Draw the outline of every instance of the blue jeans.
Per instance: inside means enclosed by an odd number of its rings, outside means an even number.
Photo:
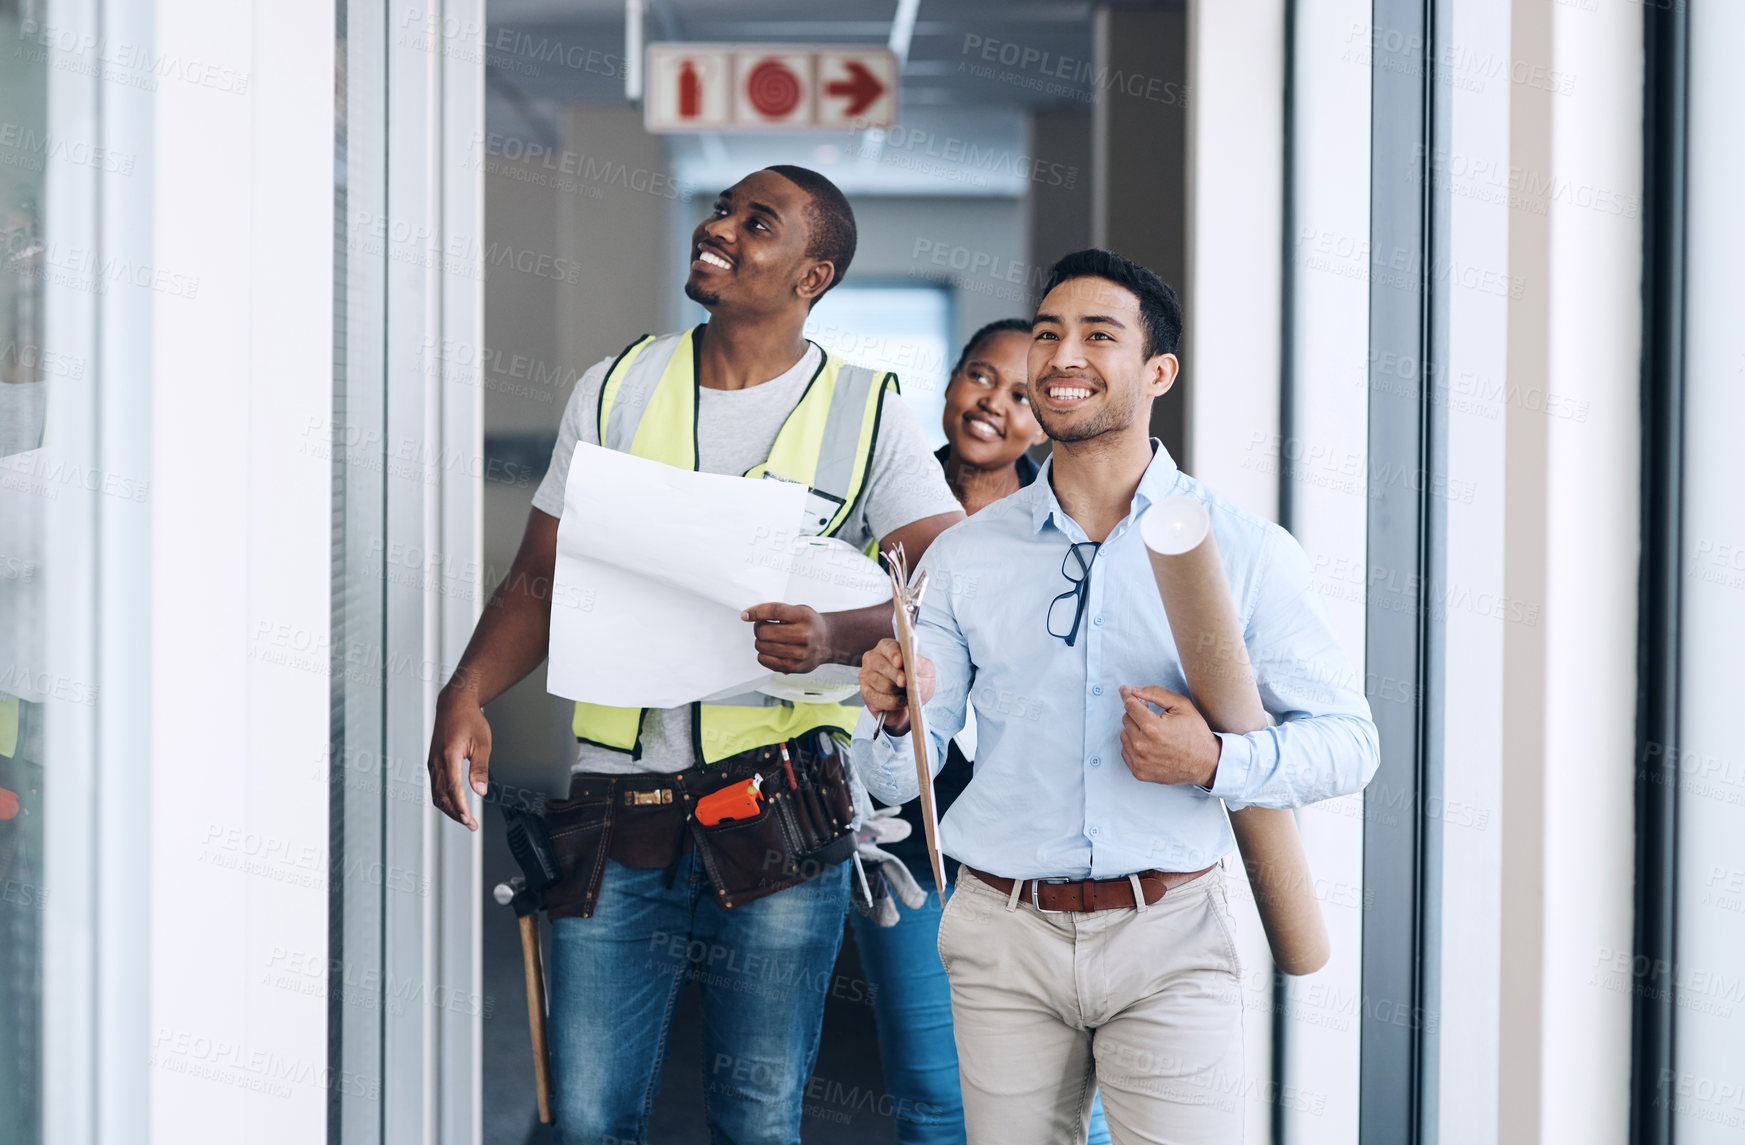
[[[917,880],[929,893],[927,904],[915,910],[901,907],[897,925],[884,929],[857,911],[849,915],[879,1030],[879,1050],[887,1088],[896,1111],[898,1145],[945,1145],[965,1142],[966,1135],[951,1014],[949,981],[938,954],[938,934],[942,908],[930,873],[914,871]],[[1088,1145],[1110,1145],[1100,1097],[1092,1105]]]
[[[836,865],[806,883],[728,910],[720,908],[695,851],[682,856],[674,871],[629,869],[608,861],[593,918],[560,918],[553,923],[549,1032],[557,1141],[565,1145],[642,1145],[668,1050],[668,1034],[679,991],[693,975],[700,983],[705,1112],[714,1145],[798,1145],[802,1096],[817,1056],[823,1012],[848,906],[848,870]]]

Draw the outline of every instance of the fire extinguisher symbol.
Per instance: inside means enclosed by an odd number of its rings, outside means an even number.
[[[679,117],[687,119],[696,118],[701,112],[702,95],[701,83],[692,61],[688,59],[681,62],[678,80],[679,100]]]

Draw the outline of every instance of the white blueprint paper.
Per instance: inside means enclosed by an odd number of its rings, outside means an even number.
[[[848,571],[841,557],[795,560],[796,543],[805,551],[818,543],[801,537],[807,489],[795,483],[692,472],[585,443],[578,443],[568,476],[558,536],[547,688],[560,697],[616,706],[669,707],[768,685],[772,674],[757,663],[750,623],[739,618],[743,608],[772,601],[809,604],[826,612],[883,600],[875,564],[850,553],[862,566]]]
[[[843,541],[832,538],[803,537],[795,542],[786,592],[781,599],[788,603],[808,605],[822,613],[845,611],[890,601],[890,579],[877,563]],[[772,674],[756,688],[770,695],[795,702],[838,703],[858,693],[858,668],[852,665],[825,664],[806,675]]]

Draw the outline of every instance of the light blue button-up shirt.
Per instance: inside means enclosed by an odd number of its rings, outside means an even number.
[[[933,542],[918,568],[931,571],[918,629],[919,652],[936,665],[937,689],[923,712],[935,774],[946,756],[946,743],[964,726],[966,704],[974,704],[978,741],[973,778],[941,822],[941,850],[974,868],[1005,877],[1117,877],[1150,868],[1189,872],[1213,864],[1234,845],[1223,804],[1293,807],[1360,790],[1379,766],[1378,740],[1362,684],[1337,642],[1304,553],[1287,531],[1228,502],[1179,469],[1155,440],[1154,453],[1127,514],[1096,552],[1082,624],[1073,648],[1046,630],[1050,602],[1073,585],[1061,573],[1069,545],[1089,539],[1053,495],[1050,462],[1032,484],[948,530]],[[1264,705],[1276,726],[1246,735],[1223,734],[1214,786],[1163,785],[1137,780],[1121,757],[1122,685],[1154,685],[1189,693],[1137,522],[1152,502],[1177,493],[1193,496],[1207,508]],[[874,736],[874,719],[863,713],[854,738],[855,765],[872,794],[887,803],[907,802],[920,794],[909,737]]]

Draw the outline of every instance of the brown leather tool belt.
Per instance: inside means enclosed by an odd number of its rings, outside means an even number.
[[[1136,906],[1131,878],[1124,876],[1119,878],[1078,880],[1050,879],[1023,879],[1019,897],[1043,913],[1090,912]],[[1214,869],[1215,865],[1192,872],[1164,872],[1153,869],[1137,873],[1146,906],[1163,899],[1166,892],[1201,877]],[[1013,892],[1014,880],[992,875],[964,865],[962,869],[1001,893],[1009,895]]]
[[[842,747],[826,729],[805,733],[787,742],[794,776],[791,783],[778,745],[759,747],[710,765],[673,773],[573,774],[568,799],[546,801],[544,821],[561,876],[542,893],[550,918],[593,915],[608,858],[629,869],[671,868],[686,852],[697,849],[719,905],[730,908],[805,882],[853,853],[852,808]],[[692,814],[698,799],[761,774],[762,809],[753,817],[704,827]]]

